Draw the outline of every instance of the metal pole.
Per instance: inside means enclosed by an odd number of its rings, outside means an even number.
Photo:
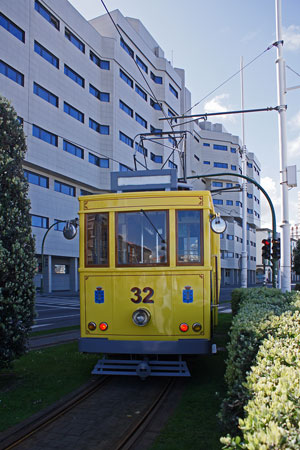
[[[281,251],[282,258],[281,271],[282,282],[281,285],[282,292],[291,291],[291,266],[290,243],[289,203],[288,198],[287,171],[287,147],[286,124],[286,110],[285,77],[285,63],[282,54],[283,42],[282,38],[281,13],[281,0],[275,0],[276,20],[276,36],[277,40],[276,44],[277,50],[276,70],[277,74],[277,95],[279,108],[278,109],[279,140],[280,158],[280,173],[281,195],[282,228]]]
[[[247,269],[248,263],[247,256],[247,180],[243,178],[242,187],[242,247],[241,270],[241,288],[247,288]],[[242,113],[242,173],[245,177],[247,174],[247,167],[246,163],[247,159],[246,157],[247,151],[245,143],[245,134],[244,117],[244,113]],[[244,110],[244,91],[243,68],[243,57],[241,57],[241,63],[240,61],[241,69],[241,109]]]

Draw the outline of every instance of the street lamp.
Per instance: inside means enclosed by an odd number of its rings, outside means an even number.
[[[65,238],[69,240],[73,239],[76,235],[77,233],[77,229],[79,225],[79,221],[78,218],[74,218],[76,219],[68,220],[57,220],[49,227],[45,233],[42,241],[41,252],[41,274],[42,272],[41,285],[40,292],[42,295],[44,286],[43,280],[44,260],[44,247],[46,238],[49,232],[53,227],[59,223],[64,223],[66,224],[63,230],[63,234]]]

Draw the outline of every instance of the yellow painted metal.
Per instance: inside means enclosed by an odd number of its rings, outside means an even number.
[[[209,191],[181,191],[159,192],[140,192],[86,196],[80,198],[80,263],[81,337],[106,337],[112,340],[164,340],[169,341],[181,339],[211,339],[211,323],[217,323],[217,314],[218,294],[220,287],[220,265],[219,236],[212,232],[210,225],[210,215],[215,213]],[[147,267],[115,267],[115,212],[142,210],[169,210],[169,266]],[[176,266],[176,222],[175,211],[185,209],[203,209],[203,226],[204,264],[200,266],[192,265]],[[109,212],[109,256],[110,266],[101,268],[85,267],[85,214],[97,212]],[[150,323],[143,327],[135,325],[132,320],[132,313],[140,307],[148,309],[151,315]],[[193,290],[193,301],[189,303],[182,301],[185,290]],[[95,303],[95,290],[103,290],[103,303]],[[189,325],[189,331],[184,333],[179,330],[179,326],[183,321]],[[202,326],[201,331],[196,332],[191,329],[194,322],[199,322]],[[97,323],[97,329],[93,331],[88,330],[87,326],[90,321]],[[99,328],[100,322],[108,322],[108,329],[103,333]]]

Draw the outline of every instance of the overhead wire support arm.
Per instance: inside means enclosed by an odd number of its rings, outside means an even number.
[[[206,113],[200,114],[175,116],[171,118],[172,120],[177,119],[187,119],[192,118],[197,119],[202,119],[207,120],[207,117],[212,116],[217,116],[235,114],[249,113],[256,112],[261,112],[278,111],[281,106],[277,106],[275,107],[271,107],[261,108],[242,110],[231,111],[227,111],[212,113]],[[164,120],[168,120],[164,117],[162,117],[158,119],[162,121]],[[286,107],[288,106],[284,105],[286,109]]]

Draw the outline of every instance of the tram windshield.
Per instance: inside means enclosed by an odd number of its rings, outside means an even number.
[[[86,243],[86,266],[108,266],[108,213],[96,213],[94,214],[87,214],[86,219],[86,234],[87,238]]]
[[[166,211],[147,211],[141,210],[137,212],[117,213],[117,265],[152,265],[167,264],[168,256],[167,222],[168,216]]]
[[[202,210],[181,210],[177,212],[177,264],[203,264],[203,243],[202,234],[203,230],[202,223]]]

